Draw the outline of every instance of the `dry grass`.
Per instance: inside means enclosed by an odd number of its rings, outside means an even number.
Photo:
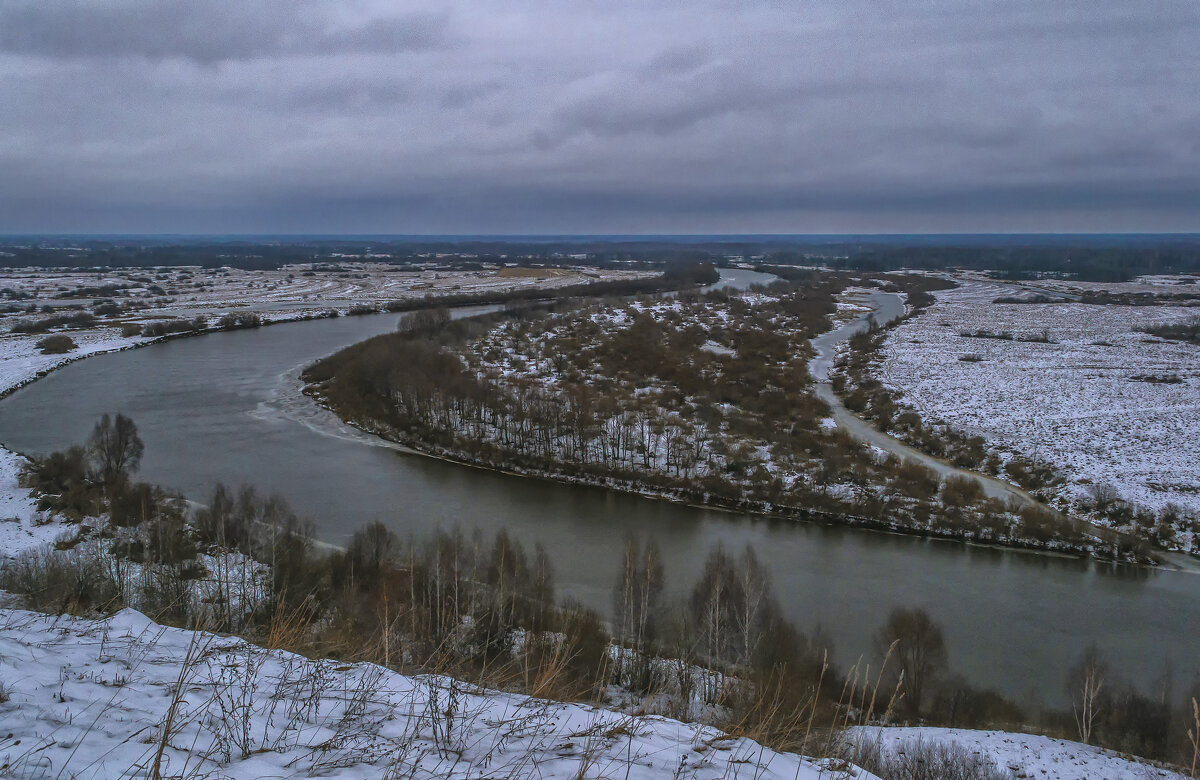
[[[562,271],[558,269],[518,267],[504,267],[497,272],[497,276],[501,278],[550,278],[562,275]]]

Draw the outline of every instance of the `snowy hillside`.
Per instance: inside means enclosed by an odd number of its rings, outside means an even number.
[[[129,609],[104,622],[54,617],[16,610],[0,610],[0,677],[5,685],[0,706],[0,774],[9,777],[57,777],[100,778],[154,774],[156,765],[162,776],[247,778],[320,776],[331,777],[544,778],[615,777],[645,780],[652,778],[871,778],[858,770],[835,772],[795,755],[777,753],[744,739],[731,739],[715,729],[656,717],[637,717],[600,709],[487,691],[443,677],[407,677],[370,664],[346,665],[262,649],[236,639],[160,626]]]
[[[161,626],[131,609],[97,622],[4,608],[0,614],[0,775],[17,778],[154,776],[196,778],[324,777],[513,778],[738,778],[802,780],[870,780],[875,776],[856,768],[780,753],[704,726],[490,691],[444,677],[402,675],[375,665],[314,661],[283,651],[269,651],[234,638]],[[1049,780],[1183,778],[1177,774],[1127,760],[1108,751],[1061,740],[999,732],[922,728],[865,728],[857,736],[890,751],[911,750],[915,739],[961,745],[970,754],[988,756],[1011,777]]]

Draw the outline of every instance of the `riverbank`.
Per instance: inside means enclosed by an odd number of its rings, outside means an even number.
[[[1082,551],[1076,548],[1016,540],[1000,543],[979,539],[967,534],[933,528],[917,528],[869,517],[803,507],[774,505],[747,499],[731,500],[708,494],[698,487],[666,489],[631,480],[599,475],[583,475],[484,460],[461,451],[435,446],[415,437],[407,436],[374,422],[344,417],[318,392],[309,387],[304,392],[316,403],[358,431],[378,438],[404,453],[503,475],[613,491],[646,499],[732,514],[750,515],[767,519],[811,523],[957,543],[968,546],[1092,560],[1127,565],[1158,566],[1157,562],[1142,560],[1124,560],[1107,550]]]

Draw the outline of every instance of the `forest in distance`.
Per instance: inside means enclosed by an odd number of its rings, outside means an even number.
[[[1125,281],[1142,274],[1194,273],[1200,270],[1200,236],[1191,234],[1167,235],[1041,235],[994,235],[968,236],[753,236],[409,237],[260,237],[246,236],[181,238],[151,237],[118,239],[80,236],[0,236],[0,268],[37,267],[56,268],[187,266],[274,269],[289,265],[319,263],[336,272],[339,260],[364,259],[406,266],[434,263],[445,267],[475,269],[491,264],[548,266],[584,262],[601,267],[613,265],[659,268],[671,263],[751,261],[765,264],[815,266],[855,271],[976,269],[1009,279],[1070,278],[1086,281]]]

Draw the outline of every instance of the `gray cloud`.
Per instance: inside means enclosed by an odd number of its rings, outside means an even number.
[[[567,0],[448,0],[437,13],[405,2],[165,2],[41,0],[0,5],[0,231],[738,232],[953,230],[1200,230],[1200,50],[1200,6],[1180,0],[1157,3],[1153,15],[1138,15],[1128,3],[942,0],[923,4],[885,0],[661,4],[616,1],[604,6]]]
[[[61,58],[140,57],[151,59],[181,58],[203,63],[262,58],[282,55],[303,56],[365,52],[385,54],[432,47],[444,43],[446,15],[416,12],[355,20],[338,17],[338,5],[304,0],[201,0],[114,0],[75,2],[56,0],[14,0],[0,9],[0,51]]]

